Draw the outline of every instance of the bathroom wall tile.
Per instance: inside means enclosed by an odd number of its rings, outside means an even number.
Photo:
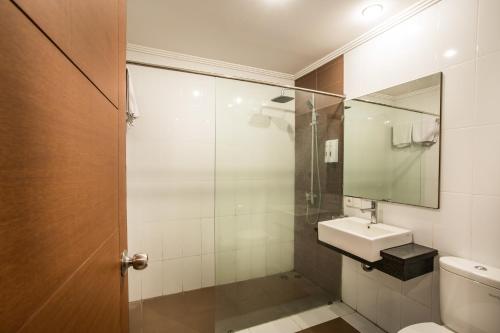
[[[343,266],[342,271],[341,297],[343,302],[355,309],[357,309],[357,293],[358,289],[357,278],[357,271],[348,267]]]
[[[500,211],[500,196],[494,197],[478,196],[474,196],[472,202],[472,216],[474,216],[472,226],[472,250],[471,257],[476,260],[482,263],[491,265],[496,267],[500,267],[500,258],[498,254],[500,253],[500,242],[498,242],[498,235],[500,235]]]
[[[238,215],[235,217],[236,223],[236,249],[247,249],[251,247],[253,239],[252,234],[252,215],[248,214],[243,215]]]
[[[432,289],[433,273],[429,273],[422,276],[417,277],[402,283],[402,294],[407,297],[429,308],[431,307],[432,301]]]
[[[194,219],[192,220],[184,220],[180,222],[181,226],[182,248],[182,253],[183,257],[193,256],[201,254],[201,219]]]
[[[431,311],[432,321],[438,324],[442,324],[441,320],[440,305],[440,276],[439,259],[435,257],[434,264],[434,271],[432,275],[432,294]]]
[[[381,205],[380,218],[382,222],[389,224],[412,230],[413,236],[413,241],[418,244],[430,247],[432,247],[432,233],[433,223],[439,218],[439,211],[436,210],[395,204],[385,203]]]
[[[216,252],[220,252],[234,250],[236,249],[237,243],[236,237],[237,235],[237,225],[235,216],[227,216],[223,217],[216,217],[214,225],[215,225],[215,248]]]
[[[498,51],[500,50],[500,21],[498,18],[498,13],[500,13],[500,2],[496,0],[479,0],[478,41],[478,45],[479,55],[481,56],[488,53]]]
[[[201,270],[201,256],[193,256],[191,257],[186,257],[181,259],[182,263],[182,285],[183,291],[187,291],[201,288],[202,273]]]
[[[428,322],[432,321],[431,314],[431,308],[423,305],[407,297],[403,296],[401,298],[401,327],[403,328],[417,323]]]
[[[472,184],[473,160],[471,157],[474,147],[474,143],[472,139],[473,129],[460,129],[444,130],[442,137],[442,147],[441,152],[442,156],[441,163],[441,190],[449,192],[472,193]]]
[[[183,277],[182,274],[182,261],[181,257],[176,259],[165,260],[162,262],[163,268],[163,281],[162,285],[163,291],[163,295],[173,294],[182,292]]]
[[[130,269],[127,274],[128,276],[128,284],[129,302],[131,302],[139,300],[142,298],[141,293],[142,295],[141,286],[141,271],[137,271],[132,269]]]
[[[235,193],[236,189],[234,181],[232,177],[224,176],[224,173],[218,171],[217,178],[215,185],[215,217],[231,216],[235,214]],[[219,156],[217,159],[218,167],[221,167],[219,161]]]
[[[251,278],[251,255],[252,253],[250,248],[248,247],[249,248],[240,249],[236,250],[236,280],[239,281],[243,281]]]
[[[478,0],[445,0],[436,5],[440,8],[438,37],[438,55],[440,62],[440,67],[445,68],[449,66],[471,60],[475,57],[476,47],[477,8],[478,4]],[[446,56],[450,50],[456,53],[452,56]]]
[[[471,60],[448,68],[443,71],[442,116],[442,124],[444,130],[469,126],[474,125],[475,109],[475,86],[476,64],[476,60]]]
[[[143,299],[161,296],[163,292],[162,283],[162,261],[154,261],[148,263],[148,268],[143,271],[141,275],[142,281],[142,297]]]
[[[344,61],[345,84],[344,89],[349,99],[357,97],[427,75],[437,71],[436,48],[439,11],[435,10],[427,10],[415,16],[382,34],[348,52],[345,56]],[[360,76],[364,80],[359,80]]]
[[[266,271],[267,275],[277,274],[281,272],[280,251],[280,244],[278,243],[272,242],[268,242],[266,246]]]
[[[161,223],[142,223],[143,233],[143,238],[142,243],[143,251],[147,253],[150,260],[161,260],[163,256],[163,232],[163,227]]]
[[[357,311],[370,320],[376,323],[377,317],[377,296],[379,285],[376,281],[366,277],[362,274],[358,274],[357,279],[358,288],[357,289]]]
[[[178,258],[182,256],[182,237],[180,236],[182,228],[183,221],[175,220],[171,220],[163,223],[163,259],[169,259]]]
[[[376,316],[376,320],[377,324],[385,330],[390,333],[394,333],[398,331],[401,327],[400,319],[401,317],[401,294],[384,286],[378,287],[378,292],[376,309],[377,313]]]
[[[287,241],[289,242],[284,242],[280,243],[280,271],[283,272],[288,272],[293,270],[294,266],[294,242],[292,241]]]
[[[500,196],[500,173],[497,171],[500,170],[500,154],[497,153],[497,149],[500,145],[500,125],[480,127],[474,129],[474,150],[471,158],[474,160],[473,185],[473,194],[484,195],[491,195]]]
[[[471,213],[472,195],[462,194],[441,192],[441,213],[438,220],[434,223],[433,238],[433,247],[437,249],[441,255],[453,255],[467,258],[470,254],[471,234]]]
[[[371,272],[366,272],[366,274],[373,274],[373,277],[374,275],[376,281],[380,283],[380,285],[398,293],[401,293],[402,289],[402,281],[378,270],[374,270]]]
[[[266,248],[265,243],[262,247],[262,245],[258,245],[251,248],[252,253],[251,256],[251,278],[257,278],[266,276]]]
[[[205,218],[211,218],[214,216],[215,206],[215,187],[213,178],[211,181],[207,181],[201,182],[199,184],[200,210],[200,217]]]
[[[478,59],[477,70],[477,111],[476,120],[477,124],[496,124],[500,123],[500,112],[498,112],[498,92],[500,89],[500,83],[498,79],[500,75],[500,51],[494,53],[490,53]]]
[[[216,271],[216,285],[220,285],[229,283],[236,282],[236,251],[227,251],[223,252],[216,252],[215,257],[216,259],[216,263],[215,267]]]
[[[215,256],[212,252],[211,254],[203,254],[202,257],[202,288],[214,286],[215,282]]]
[[[138,223],[128,223],[127,226],[127,237],[128,253],[132,254],[141,252],[145,252],[142,246],[142,228],[140,224]]]
[[[215,248],[214,249],[215,234],[214,219],[212,218],[205,218],[201,220],[201,225],[202,241],[201,239],[202,247],[202,253],[205,254],[213,253]]]

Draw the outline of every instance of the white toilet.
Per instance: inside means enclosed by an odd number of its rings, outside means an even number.
[[[444,326],[433,323],[419,323],[402,329],[398,333],[500,333],[500,269],[484,265],[457,257],[440,257],[440,304],[441,316]]]

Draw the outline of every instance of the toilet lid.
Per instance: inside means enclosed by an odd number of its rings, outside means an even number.
[[[437,324],[435,323],[430,322],[426,323],[421,323],[409,326],[404,328],[397,333],[452,333],[454,332],[450,330],[443,326]]]

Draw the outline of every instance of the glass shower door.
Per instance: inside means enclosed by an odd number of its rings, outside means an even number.
[[[325,139],[342,134],[332,124],[336,115],[339,129],[341,109],[337,98],[259,84],[216,78],[216,141],[215,180],[215,332],[227,333],[279,320],[338,299],[340,280],[340,257],[335,255],[333,260],[319,261],[327,257],[316,244],[315,222],[341,213],[341,192],[337,188],[342,180],[338,162],[333,169],[324,165]],[[334,273],[327,278],[317,271],[323,270],[322,264],[331,265],[324,274]],[[324,285],[331,285],[332,292],[319,286],[316,280],[323,278]],[[313,110],[318,122],[314,134],[311,126]],[[314,185],[310,185],[310,170],[312,157],[314,170]],[[307,203],[308,195],[316,197],[313,203]],[[328,172],[330,172],[330,183],[326,182]],[[315,145],[312,153],[311,142]]]

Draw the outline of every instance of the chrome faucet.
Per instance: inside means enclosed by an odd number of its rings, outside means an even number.
[[[375,224],[378,222],[377,219],[377,201],[372,200],[371,203],[371,208],[360,208],[361,212],[363,213],[367,212],[371,212],[371,214],[370,223]]]

